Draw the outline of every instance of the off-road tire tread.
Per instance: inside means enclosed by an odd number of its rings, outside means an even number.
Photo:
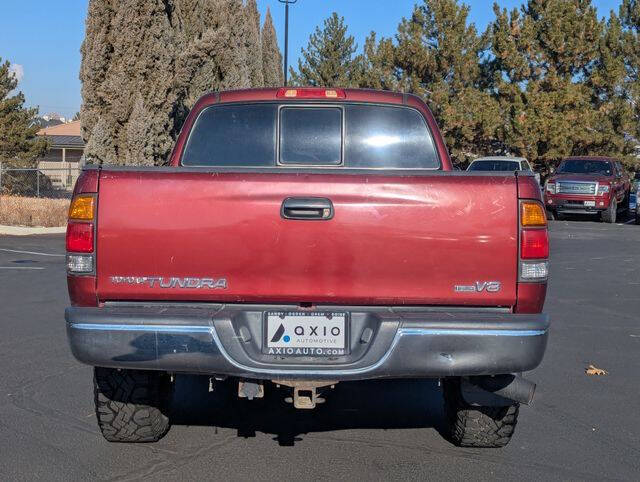
[[[463,399],[460,390],[459,380],[445,380],[444,387],[445,413],[448,424],[448,436],[451,442],[460,447],[491,448],[499,448],[507,445],[514,433],[520,408],[518,403],[504,407],[477,407],[468,405]]]
[[[124,370],[96,367],[94,371],[94,387],[95,407],[98,424],[104,438],[110,442],[125,442],[129,443],[154,442],[159,440],[168,432],[170,425],[167,408],[169,403],[172,387],[169,377],[166,373],[134,370]]]

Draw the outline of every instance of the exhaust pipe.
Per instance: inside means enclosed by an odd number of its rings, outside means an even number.
[[[536,384],[518,375],[508,374],[503,375],[489,376],[480,376],[470,377],[469,380],[472,384],[486,391],[498,396],[527,405],[531,404],[535,395]]]

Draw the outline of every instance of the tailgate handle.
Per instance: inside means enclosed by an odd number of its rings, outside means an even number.
[[[290,197],[285,199],[282,204],[281,211],[281,217],[285,219],[298,220],[329,220],[333,218],[334,214],[334,209],[331,200],[324,198],[294,198]]]

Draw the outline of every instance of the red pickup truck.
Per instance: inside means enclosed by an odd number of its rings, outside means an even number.
[[[530,403],[535,386],[520,375],[542,362],[550,323],[542,311],[547,286],[549,249],[546,217],[538,184],[531,173],[455,172],[433,116],[419,97],[397,93],[349,89],[287,88],[216,92],[200,99],[187,118],[168,167],[87,167],[75,186],[66,238],[70,306],[66,311],[67,332],[73,355],[94,368],[96,414],[105,439],[117,442],[158,441],[170,428],[169,407],[175,374],[200,374],[237,384],[239,396],[250,400],[264,396],[265,390],[291,390],[286,400],[298,408],[314,408],[337,382],[383,378],[436,378],[442,381],[450,439],[461,446],[496,447],[507,444],[515,427],[520,403]]]
[[[618,210],[625,210],[629,209],[630,179],[619,161],[605,157],[585,156],[587,157],[571,157],[562,161],[555,172],[545,183],[545,192],[544,197],[547,208],[556,219],[561,219],[566,214],[586,214],[599,215],[603,222],[612,223],[616,222]]]

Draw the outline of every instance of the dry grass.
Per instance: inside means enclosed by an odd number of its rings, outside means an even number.
[[[65,199],[53,199],[11,196],[2,195],[0,198],[0,225],[51,227],[65,226],[66,222],[70,200]]]

